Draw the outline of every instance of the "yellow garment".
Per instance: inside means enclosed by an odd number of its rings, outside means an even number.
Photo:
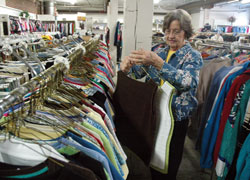
[[[42,35],[42,38],[45,40],[52,40],[52,36],[48,35]]]
[[[58,126],[56,129],[53,127],[45,125],[34,124],[26,122],[19,128],[17,129],[15,129],[15,125],[13,123],[15,122],[11,122],[7,125],[8,127],[6,128],[10,130],[8,131],[20,138],[26,139],[41,140],[49,140],[58,138],[62,136],[67,130],[63,127]]]
[[[176,51],[170,50],[169,49],[168,55],[165,61],[167,64],[168,62],[169,61],[171,57]],[[162,86],[164,82],[161,78],[160,86]]]
[[[104,129],[107,133],[110,138],[111,142],[115,147],[118,151],[121,156],[125,159],[126,158],[122,156],[122,153],[119,148],[113,136],[110,132],[102,119],[101,115],[100,115],[97,113],[92,109],[86,106],[86,108],[88,108],[90,112],[87,115],[91,118],[96,122],[100,124]],[[124,175],[124,179],[127,179],[127,177],[129,173],[129,171],[126,163],[122,165],[121,166],[121,167],[123,171]],[[84,104],[83,106],[85,106]]]

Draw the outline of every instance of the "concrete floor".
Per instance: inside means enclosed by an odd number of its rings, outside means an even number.
[[[211,170],[207,169],[205,170],[200,168],[200,164],[199,166],[200,160],[200,156],[199,152],[195,150],[195,141],[186,136],[184,148],[183,156],[182,160],[177,177],[177,180],[216,180],[215,174],[214,172],[212,178],[211,175]]]

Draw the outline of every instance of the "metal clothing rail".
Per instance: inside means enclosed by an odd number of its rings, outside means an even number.
[[[220,48],[228,48],[232,50],[240,49],[241,50],[250,50],[250,45],[242,44],[237,42],[233,43],[235,42],[232,43],[228,42],[219,42],[211,40],[207,39],[209,40],[202,40],[205,42],[198,42],[197,45],[202,46],[206,46]],[[198,40],[197,38],[196,40]]]
[[[5,111],[6,111],[13,105],[23,101],[23,97],[28,93],[33,91],[36,88],[38,88],[42,85],[38,82],[40,82],[40,80],[46,78],[46,79],[50,79],[54,77],[56,73],[54,72],[59,72],[57,71],[64,72],[66,69],[66,67],[64,63],[59,63],[52,66],[46,70],[40,73],[40,74],[33,78],[29,81],[25,83],[21,86],[17,88],[10,92],[10,94],[0,100],[0,117],[1,119],[3,115]],[[77,49],[75,52],[68,56],[69,60],[70,59],[76,56],[76,54],[81,54],[82,52],[82,50],[81,49]]]
[[[214,47],[218,49],[223,49],[227,50],[228,53],[230,53],[231,49],[231,45],[230,45],[226,43],[227,44],[222,43],[218,44],[214,44],[207,42],[209,43],[201,43],[199,42],[195,44],[198,46],[203,46],[210,47]]]

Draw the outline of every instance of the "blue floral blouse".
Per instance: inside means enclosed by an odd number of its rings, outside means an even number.
[[[169,46],[165,44],[160,44],[153,47],[152,50],[160,56],[164,60],[164,64],[161,70],[157,70],[154,66],[136,65],[132,67],[129,74],[134,75],[138,79],[147,76],[146,81],[153,79],[159,85],[161,79],[166,80],[170,83],[176,88],[177,92],[173,97],[172,104],[172,110],[176,121],[180,121],[186,119],[191,115],[192,111],[197,105],[197,100],[195,96],[197,90],[199,79],[199,71],[203,64],[202,58],[199,52],[193,49],[187,41],[184,46],[176,51],[171,57],[168,63],[165,62],[169,50]],[[146,74],[145,69],[147,72]]]

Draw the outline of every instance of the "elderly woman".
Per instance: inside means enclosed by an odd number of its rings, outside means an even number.
[[[152,51],[140,50],[133,51],[130,55],[124,58],[120,67],[122,71],[129,74],[133,73],[137,79],[147,75],[146,80],[153,79],[157,84],[162,85],[166,81],[170,82],[175,87],[177,91],[172,100],[172,107],[173,115],[175,120],[173,133],[170,146],[169,165],[168,174],[162,174],[152,169],[151,170],[153,179],[175,179],[177,174],[178,169],[181,162],[185,138],[188,126],[188,119],[191,114],[193,109],[197,106],[197,101],[195,97],[199,79],[199,71],[203,63],[200,53],[193,49],[187,41],[192,35],[193,31],[191,23],[191,17],[185,10],[178,9],[167,13],[164,19],[163,31],[165,34],[166,43],[158,45],[152,48]]]

